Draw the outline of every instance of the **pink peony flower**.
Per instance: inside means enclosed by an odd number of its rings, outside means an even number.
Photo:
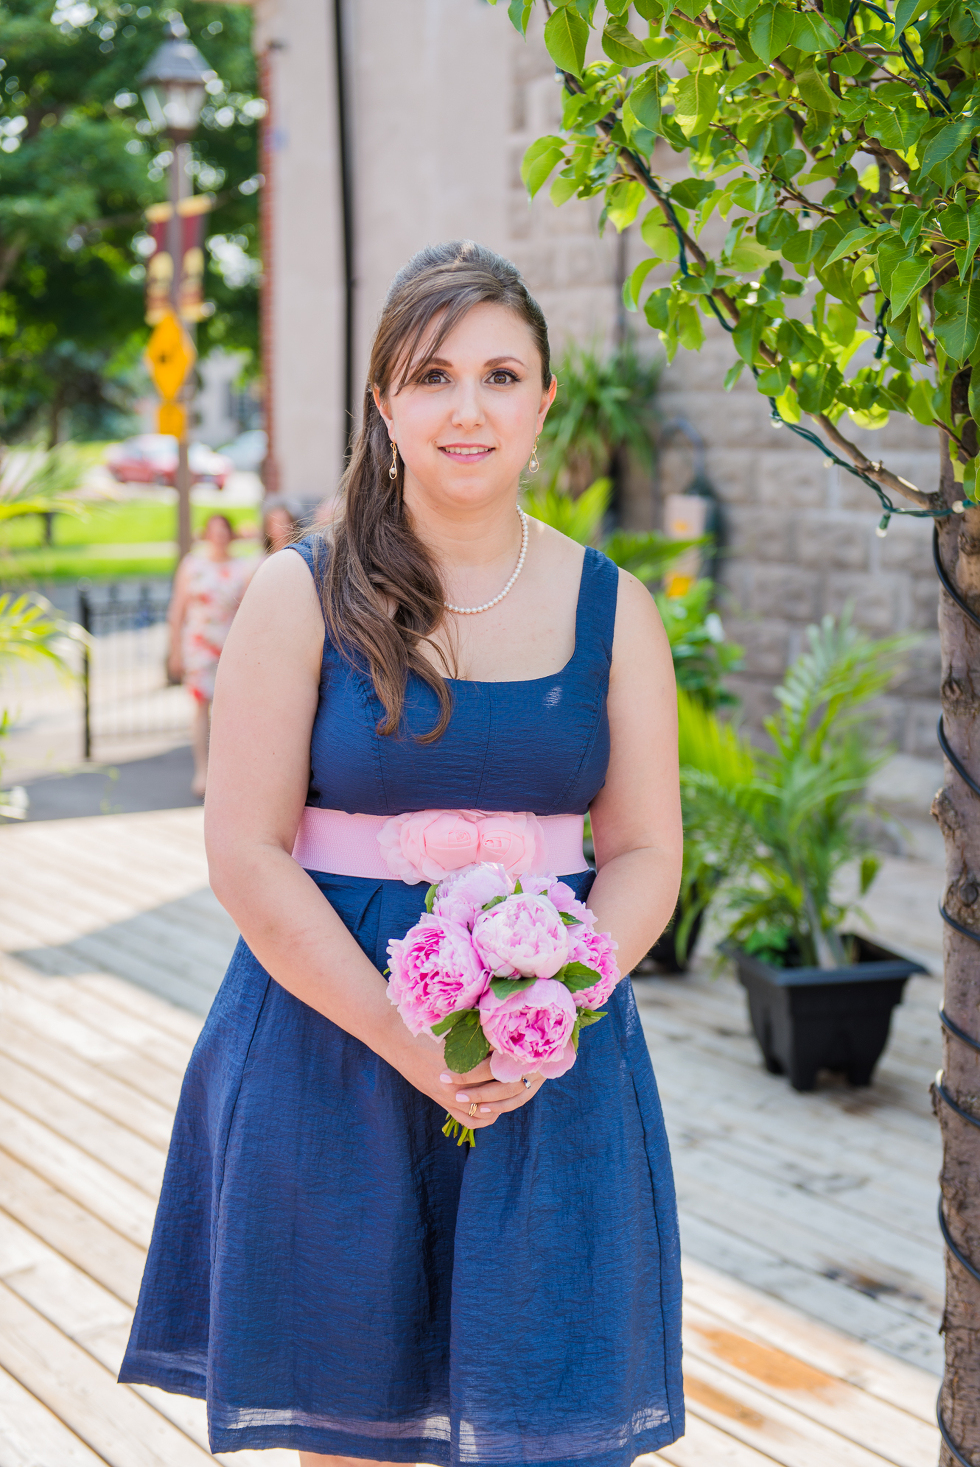
[[[511,895],[503,902],[478,916],[473,927],[473,943],[487,967],[499,976],[532,976],[548,980],[567,962],[568,948],[567,931],[556,909],[546,898],[535,895]]]
[[[576,1053],[570,1038],[577,1011],[569,990],[561,983],[550,979],[544,979],[501,1000],[488,988],[479,1001],[482,1028],[493,1049],[490,1059],[491,1070],[496,1080],[508,1082],[535,1071],[548,1078],[554,1078],[566,1072],[575,1063]]]
[[[513,890],[514,884],[501,864],[483,863],[471,866],[446,878],[439,886],[433,906],[434,914],[468,928],[472,927],[484,904],[498,896],[509,896]]]
[[[433,1024],[458,1009],[474,1007],[487,986],[491,976],[474,948],[468,931],[462,926],[432,914],[424,914],[404,938],[390,940],[387,947],[391,972],[386,996],[396,1005],[403,1020],[413,1034],[430,1031]]]
[[[569,962],[578,962],[596,971],[600,975],[598,981],[588,988],[579,990],[572,995],[576,1006],[596,1009],[608,998],[621,976],[614,955],[617,945],[608,934],[594,932],[583,927],[569,928]]]

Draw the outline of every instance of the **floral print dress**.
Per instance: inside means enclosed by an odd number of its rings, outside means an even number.
[[[194,698],[202,703],[213,700],[216,670],[221,651],[249,581],[256,567],[256,560],[249,558],[231,558],[217,562],[203,555],[190,554],[185,561],[183,571],[188,601],[182,630],[181,645],[184,685]]]

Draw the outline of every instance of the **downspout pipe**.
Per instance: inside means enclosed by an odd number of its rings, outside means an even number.
[[[342,427],[343,463],[345,468],[349,459],[354,423],[354,399],[353,362],[355,271],[354,248],[353,188],[351,146],[350,90],[348,84],[345,15],[345,0],[332,0],[334,39],[335,83],[337,107],[338,141],[344,285],[343,356],[343,420]]]

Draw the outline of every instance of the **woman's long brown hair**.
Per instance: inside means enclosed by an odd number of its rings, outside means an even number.
[[[439,700],[439,720],[420,740],[429,743],[443,734],[452,712],[447,682],[419,651],[419,644],[431,638],[443,621],[445,595],[436,566],[414,529],[403,501],[403,465],[399,457],[395,480],[388,475],[393,455],[388,430],[374,400],[374,388],[385,401],[421,374],[446,337],[469,310],[485,301],[500,304],[515,312],[530,328],[541,357],[543,386],[551,385],[550,351],[545,320],[515,266],[494,252],[471,241],[455,241],[423,249],[397,274],[389,290],[373,342],[361,424],[342,485],[344,508],[330,535],[329,557],[321,577],[324,616],[330,639],[350,661],[365,660],[385,713],[377,732],[392,736],[400,727],[408,675],[414,673],[431,687]],[[441,650],[436,647],[449,675],[453,672]],[[317,545],[326,560],[326,539]]]

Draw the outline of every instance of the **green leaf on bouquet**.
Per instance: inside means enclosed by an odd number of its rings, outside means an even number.
[[[481,910],[485,912],[490,910],[497,905],[505,901],[506,897],[503,895],[497,895],[483,905]]]
[[[425,908],[426,912],[431,914],[433,910],[434,902],[437,890],[437,884],[433,884],[428,889],[425,899]]]
[[[518,879],[515,884],[514,890],[513,894],[518,895],[523,894],[523,891],[520,880]]]
[[[581,919],[579,919],[567,913],[560,912],[559,915],[563,924],[569,927],[575,925],[582,925]]]
[[[447,1068],[459,1075],[466,1075],[484,1060],[490,1051],[490,1045],[479,1024],[459,1023],[453,1027],[447,1035],[444,1048],[444,1057]]]
[[[502,1000],[507,998],[513,993],[527,989],[537,981],[533,976],[528,978],[494,978],[491,982],[491,989],[495,996]]]
[[[567,964],[560,974],[556,975],[568,988],[573,993],[590,987],[601,979],[601,973],[578,962],[572,962]]]
[[[585,1027],[599,1022],[602,1018],[606,1017],[607,1011],[593,1011],[587,1008],[579,1009],[578,1020],[580,1027]]]
[[[432,1033],[438,1037],[461,1022],[475,1022],[479,1019],[474,1009],[462,1009],[452,1012],[432,1026]]]

